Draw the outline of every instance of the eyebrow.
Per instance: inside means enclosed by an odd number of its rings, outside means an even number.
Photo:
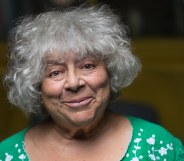
[[[52,59],[48,59],[46,62],[46,66],[55,65],[64,65],[65,61],[63,60]],[[90,60],[94,60],[94,57],[82,57],[81,59],[81,57],[77,59],[76,62],[78,62],[82,61],[86,59]]]
[[[63,65],[64,63],[64,61],[52,60],[47,60],[46,63],[48,65]]]

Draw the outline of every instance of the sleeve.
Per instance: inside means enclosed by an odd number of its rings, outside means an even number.
[[[175,147],[176,161],[184,161],[184,145],[179,141],[181,140],[176,139],[176,141],[175,145],[176,143]]]
[[[24,149],[24,137],[27,130],[28,129],[25,129],[21,131],[0,142],[0,161],[13,161],[24,160],[24,161],[28,160],[27,154],[26,153]]]
[[[143,160],[150,161],[154,161],[158,160],[163,161],[184,161],[184,147],[182,143],[179,139],[175,137],[169,132],[166,129],[159,125],[148,122],[144,120],[138,119],[134,119],[133,121],[134,129],[134,139],[132,140],[133,148],[132,152],[134,156],[135,159],[143,161]]]
[[[184,147],[181,141],[177,138],[172,135],[172,134],[162,127],[158,126],[156,126],[154,132],[155,130],[155,134],[154,134],[149,138],[145,141],[153,148],[151,149],[150,150],[150,158],[153,156],[152,160],[155,156],[156,159],[160,159],[164,161],[184,161]],[[155,142],[152,141],[154,140]]]

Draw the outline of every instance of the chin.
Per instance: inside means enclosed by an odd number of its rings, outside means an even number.
[[[87,114],[84,112],[85,113],[80,113],[76,114],[72,117],[71,121],[73,125],[81,126],[85,126],[90,124],[94,122],[95,120],[95,114]]]

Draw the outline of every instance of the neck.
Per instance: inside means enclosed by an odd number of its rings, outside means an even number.
[[[66,124],[58,124],[52,120],[50,120],[50,127],[53,131],[54,129],[55,134],[64,138],[68,140],[83,140],[91,138],[93,138],[97,135],[101,133],[106,127],[106,126],[108,123],[109,115],[111,115],[112,114],[108,111],[106,111],[102,117],[94,122],[90,124],[79,126],[80,125]]]

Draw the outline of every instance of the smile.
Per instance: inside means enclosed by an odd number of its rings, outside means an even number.
[[[68,101],[64,101],[64,104],[69,107],[72,108],[81,108],[85,107],[90,104],[91,100],[92,102],[92,97],[86,97],[84,98],[76,99]]]

